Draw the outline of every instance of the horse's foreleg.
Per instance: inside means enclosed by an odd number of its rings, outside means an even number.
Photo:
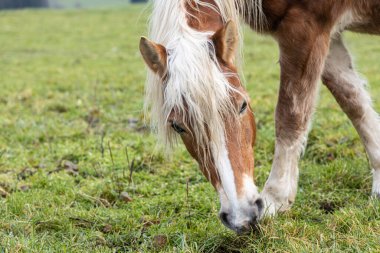
[[[328,51],[329,43],[329,33],[320,30],[312,34],[308,31],[317,31],[316,27],[305,27],[300,32],[293,28],[285,30],[284,37],[279,36],[278,40],[281,52],[280,56],[281,74],[281,80],[278,103],[276,110],[276,143],[274,159],[271,172],[262,192],[262,196],[266,205],[266,215],[272,215],[279,211],[287,210],[294,202],[297,190],[298,178],[298,162],[306,141],[318,91],[319,82],[320,78]]]
[[[373,185],[372,192],[374,196],[380,197],[380,124],[379,117],[372,107],[370,97],[365,88],[365,82],[357,74],[354,69],[351,57],[340,36],[333,39],[330,46],[330,51],[322,77],[324,83],[332,93],[343,110],[349,117],[359,134],[368,154],[373,171]]]

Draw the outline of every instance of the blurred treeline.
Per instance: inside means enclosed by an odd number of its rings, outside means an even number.
[[[147,2],[149,0],[0,0],[0,9],[10,9],[33,8],[87,8],[116,7],[120,7],[125,6],[131,3]]]
[[[49,7],[49,0],[0,0],[0,9],[9,9],[28,8],[36,8]]]

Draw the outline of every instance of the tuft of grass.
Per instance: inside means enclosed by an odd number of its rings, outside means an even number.
[[[371,178],[365,153],[357,134],[326,88],[322,87],[319,103],[305,156],[301,163],[299,194],[292,210],[273,219],[266,219],[256,233],[239,237],[222,226],[217,217],[219,206],[217,195],[182,146],[167,160],[161,152],[154,138],[144,126],[142,113],[145,75],[145,68],[138,51],[139,36],[146,35],[147,14],[141,5],[122,9],[106,10],[72,10],[62,11],[32,10],[0,12],[0,91],[0,186],[8,195],[0,200],[0,252],[193,252],[380,252],[380,202],[370,198]],[[255,181],[262,188],[269,173],[274,149],[274,111],[279,79],[278,52],[275,41],[247,30],[245,53],[245,75],[258,123],[258,138],[255,151],[256,161]],[[348,33],[346,37],[356,56],[359,69],[370,81],[375,108],[379,110],[380,80],[378,57],[380,50],[379,38]]]

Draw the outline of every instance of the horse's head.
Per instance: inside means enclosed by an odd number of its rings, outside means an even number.
[[[251,109],[247,92],[240,81],[234,61],[238,44],[238,31],[235,22],[229,22],[223,27],[203,39],[203,34],[195,34],[190,38],[183,37],[174,40],[172,44],[164,46],[142,38],[140,44],[140,50],[145,61],[152,71],[152,78],[160,81],[154,82],[157,87],[147,85],[148,99],[157,101],[152,103],[152,116],[159,135],[172,144],[174,136],[180,137],[189,152],[197,161],[203,173],[212,184],[219,194],[221,203],[220,218],[223,224],[239,233],[248,231],[256,225],[263,209],[263,202],[260,198],[253,180],[254,165],[253,150],[256,132],[254,115]]]

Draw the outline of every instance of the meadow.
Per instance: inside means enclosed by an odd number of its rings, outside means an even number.
[[[181,145],[167,158],[144,123],[143,109],[145,69],[138,50],[140,35],[146,35],[148,11],[143,4],[121,9],[97,10],[32,10],[0,12],[0,252],[380,252],[380,202],[370,198],[372,180],[366,155],[357,133],[325,87],[321,85],[321,92],[307,149],[301,162],[299,193],[291,211],[263,221],[259,231],[246,236],[238,236],[224,227],[218,219],[219,200],[210,183],[202,176],[195,163]],[[244,53],[245,57],[244,72],[258,126],[258,136],[255,151],[256,162],[255,181],[261,189],[270,171],[274,147],[274,111],[279,79],[278,50],[273,40],[246,30]],[[380,38],[346,33],[347,43],[354,53],[359,70],[369,81],[375,108],[380,112]]]

